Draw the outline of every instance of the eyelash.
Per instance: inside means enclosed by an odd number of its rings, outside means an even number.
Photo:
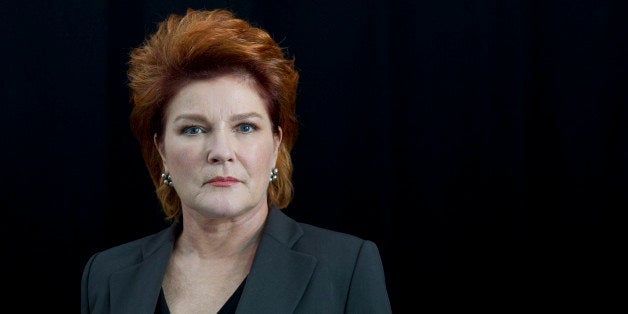
[[[205,131],[202,127],[198,126],[185,126],[184,128],[183,126],[181,133],[185,135],[197,135],[204,132]],[[191,133],[191,129],[192,130],[195,129],[199,131],[196,133]]]
[[[237,129],[242,133],[246,133],[244,134],[250,133],[257,130],[258,128],[255,124],[251,123],[242,123],[237,125]],[[251,129],[250,131],[246,132],[241,130],[242,127],[250,127]]]
[[[241,123],[236,126],[236,131],[243,134],[247,134],[252,132],[258,130],[258,126],[252,123]],[[206,132],[206,130],[202,127],[195,125],[191,125],[189,126],[184,126],[182,129],[181,133],[187,135],[198,135],[198,134]],[[247,132],[242,130],[243,127],[249,127],[252,129],[251,130]],[[192,134],[192,130],[198,130],[198,132]]]

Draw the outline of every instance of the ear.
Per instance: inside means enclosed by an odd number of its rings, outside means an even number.
[[[153,137],[155,148],[156,146],[157,150],[159,153],[162,160],[162,164],[164,169],[164,172],[168,172],[166,165],[166,159],[164,145],[162,139],[161,141],[159,137],[156,132]]]
[[[283,135],[281,127],[276,128],[278,129],[276,133],[273,133],[274,155],[275,153],[275,164],[278,157],[279,149],[282,139]]]

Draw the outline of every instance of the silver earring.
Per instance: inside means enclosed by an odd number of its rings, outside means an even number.
[[[270,181],[273,181],[277,179],[278,170],[279,169],[275,168],[270,172]]]
[[[167,186],[171,187],[173,186],[172,179],[171,175],[170,174],[162,173],[161,175],[161,179],[162,179],[164,184]]]

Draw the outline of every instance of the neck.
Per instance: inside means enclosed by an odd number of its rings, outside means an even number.
[[[231,218],[219,219],[205,219],[196,217],[190,214],[186,215],[186,211],[183,212],[183,230],[176,242],[175,247],[175,254],[191,256],[196,256],[202,259],[209,259],[240,258],[244,256],[248,256],[252,257],[255,253],[268,212],[267,208],[254,210],[241,216]]]

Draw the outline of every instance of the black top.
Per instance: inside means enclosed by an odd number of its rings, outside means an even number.
[[[241,296],[244,285],[246,281],[246,277],[240,285],[232,295],[218,312],[217,314],[235,314],[237,307],[239,301]],[[164,295],[163,288],[161,288],[157,304],[155,310],[155,314],[170,314],[170,312]]]

